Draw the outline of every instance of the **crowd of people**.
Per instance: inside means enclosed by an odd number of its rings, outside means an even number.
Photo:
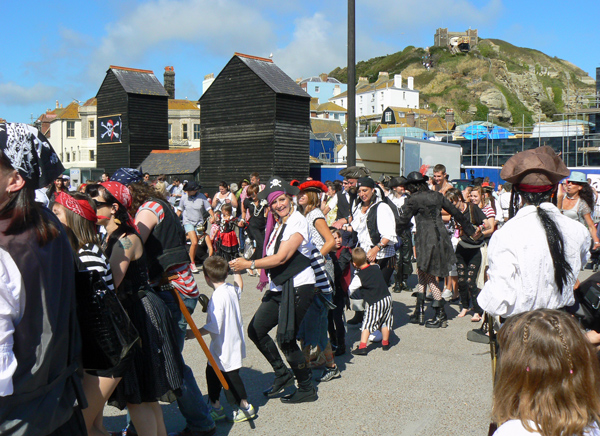
[[[570,172],[549,146],[515,154],[502,169],[502,188],[484,179],[453,187],[442,163],[434,166],[432,178],[419,172],[375,180],[364,166],[341,170],[342,181],[288,181],[275,175],[262,184],[258,172],[237,183],[221,182],[212,199],[197,181],[171,181],[126,167],[71,191],[59,160],[47,139],[32,127],[21,124],[0,124],[0,419],[0,433],[24,435],[168,435],[159,402],[176,402],[187,424],[176,436],[214,435],[217,421],[243,422],[257,417],[240,375],[248,337],[272,367],[275,378],[263,395],[292,404],[318,400],[312,369],[323,368],[317,382],[324,383],[343,377],[335,358],[347,354],[346,326],[360,325],[360,341],[350,353],[364,357],[376,348],[389,351],[394,330],[393,293],[412,292],[417,301],[409,322],[432,329],[449,327],[445,305],[460,302],[459,318],[469,315],[477,326],[468,339],[488,343],[494,340],[494,324],[483,322],[484,313],[498,317],[500,356],[494,392],[493,419],[500,425],[495,434],[600,435],[600,371],[594,350],[599,334],[582,331],[568,309],[576,305],[577,275],[600,244],[592,215],[595,194],[582,173]],[[114,292],[140,339],[109,368],[80,367],[82,344],[98,343],[79,331],[77,270],[97,271],[108,292]],[[207,321],[196,333],[210,337],[210,357],[205,371],[209,402],[204,401],[192,371],[182,357],[190,316],[200,303]],[[244,326],[239,305],[244,285],[242,274],[258,277],[258,288],[266,290],[253,318]],[[102,425],[105,404],[129,411],[128,427],[111,433]],[[196,280],[200,271],[213,296],[200,294]],[[223,387],[234,414],[228,417],[219,398]],[[425,320],[425,304],[430,299],[435,316]],[[417,289],[409,289],[407,281],[414,272],[418,278]],[[344,316],[349,308],[355,312],[350,320]],[[578,396],[578,390],[594,391]]]

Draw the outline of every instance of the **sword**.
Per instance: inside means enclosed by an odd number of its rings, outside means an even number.
[[[229,390],[229,386],[203,338],[189,312],[177,290],[173,287],[171,287],[171,291],[178,301],[179,307],[187,322],[199,343],[201,347],[204,352],[223,387],[225,390]]]

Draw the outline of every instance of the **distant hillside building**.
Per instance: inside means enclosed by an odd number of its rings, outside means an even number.
[[[275,174],[288,179],[305,179],[309,173],[310,97],[305,91],[269,59],[236,53],[214,80],[199,100],[201,108],[201,123],[200,182],[208,192],[215,192],[220,181],[237,182],[254,171],[261,173],[261,180],[265,181]]]
[[[330,77],[325,73],[304,79],[300,79],[297,81],[302,89],[308,93],[312,98],[318,98],[318,103],[323,103],[328,102],[330,98],[334,97],[339,94],[347,91],[347,84],[342,83],[337,79]]]
[[[478,44],[478,29],[469,29],[464,32],[449,32],[447,28],[437,28],[434,38],[434,46],[439,47],[447,47],[450,43],[450,39],[456,37],[460,38],[463,37],[469,37],[469,43],[471,48]]]
[[[389,79],[389,73],[380,71],[377,82],[370,84],[367,77],[360,77],[356,86],[356,116],[358,121],[362,117],[367,117],[381,115],[386,107],[392,106],[396,107],[415,108],[419,108],[419,91],[414,89],[414,77],[408,77],[406,86],[403,86],[403,79],[401,74],[394,75],[393,79]],[[348,93],[344,92],[329,99],[329,101],[347,109],[348,105]]]

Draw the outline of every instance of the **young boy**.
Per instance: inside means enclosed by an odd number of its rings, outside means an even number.
[[[391,295],[379,266],[375,264],[370,265],[367,260],[367,256],[365,252],[362,248],[358,247],[353,249],[352,254],[352,260],[353,264],[356,269],[356,273],[349,286],[349,294],[350,298],[362,298],[368,305],[365,311],[362,326],[361,340],[359,345],[356,349],[352,350],[352,354],[364,356],[368,354],[367,348],[367,342],[371,332],[373,332],[381,328],[382,336],[382,347],[384,351],[389,350],[389,342],[390,330],[393,325],[392,300]]]
[[[226,260],[219,256],[213,256],[204,261],[203,270],[205,281],[214,291],[208,305],[206,325],[200,329],[202,335],[210,334],[211,338],[210,350],[217,364],[229,386],[229,390],[225,392],[227,399],[233,407],[238,406],[233,415],[233,422],[242,422],[256,417],[256,412],[252,405],[248,403],[244,385],[239,374],[239,370],[242,366],[242,360],[245,356],[245,342],[243,325],[239,303],[243,286],[241,275],[235,273],[234,278],[235,286],[226,282],[229,266]],[[206,375],[209,399],[212,407],[211,416],[216,421],[226,418],[224,410],[220,403],[219,399],[222,386],[214,370],[209,363],[206,369]]]

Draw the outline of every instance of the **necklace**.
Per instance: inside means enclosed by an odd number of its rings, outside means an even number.
[[[572,200],[576,197],[574,196],[569,196],[569,194],[565,194],[566,198],[570,200]]]
[[[260,207],[257,206],[256,203],[252,203],[254,204],[254,208],[253,213],[254,217],[258,217],[264,208],[264,204],[261,204],[260,202],[258,203]]]

